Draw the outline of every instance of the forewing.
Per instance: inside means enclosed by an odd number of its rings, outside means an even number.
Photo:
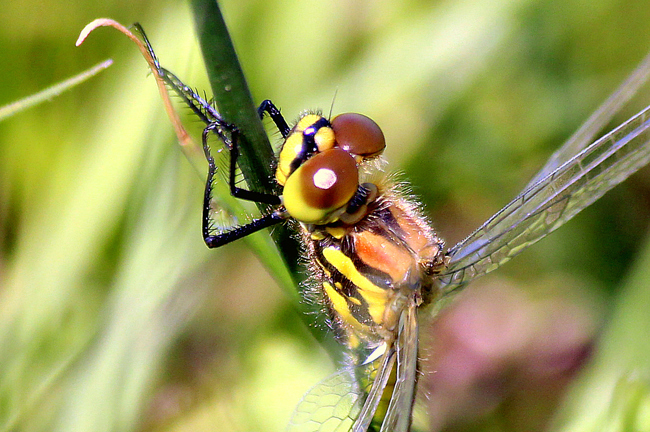
[[[535,175],[524,189],[530,188],[550,174],[565,162],[569,160],[587,147],[620,109],[631,99],[650,76],[650,53],[630,75],[568,140],[557,150],[553,154],[541,170]]]
[[[650,106],[644,110],[580,152],[537,183],[522,193],[466,239],[448,250],[449,266],[440,276],[444,292],[448,293],[463,286],[475,278],[494,270],[520,252],[556,229],[598,198],[650,161],[649,127]]]

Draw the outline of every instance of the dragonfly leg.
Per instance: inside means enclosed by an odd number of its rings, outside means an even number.
[[[236,126],[220,122],[213,122],[204,129],[202,137],[204,153],[209,166],[205,189],[203,207],[203,218],[202,230],[205,243],[210,248],[218,247],[285,220],[286,216],[280,211],[275,211],[261,218],[254,220],[248,224],[235,227],[227,231],[215,235],[211,234],[212,228],[211,207],[213,181],[217,168],[208,143],[208,137],[211,132],[216,134],[224,143],[229,150],[230,156],[230,167],[229,180],[231,195],[237,198],[275,205],[281,204],[279,196],[246,190],[236,186],[236,161],[239,154],[237,139],[239,132]]]
[[[239,129],[235,126],[223,120],[212,104],[183,82],[171,72],[161,66],[152,46],[140,24],[135,23],[132,28],[139,33],[146,48],[153,61],[154,70],[164,81],[206,125],[202,135],[203,151],[209,166],[204,195],[202,228],[204,239],[209,248],[213,248],[223,245],[287,219],[283,211],[279,210],[262,217],[242,226],[237,226],[218,234],[212,234],[213,221],[211,215],[212,190],[214,178],[217,168],[208,143],[209,133],[215,133],[228,149],[230,154],[229,175],[229,183],[231,195],[240,199],[274,205],[280,205],[282,200],[276,195],[246,190],[236,186],[237,160],[239,156],[239,149],[238,145]],[[258,110],[260,117],[266,112],[268,113],[282,134],[286,136],[289,132],[289,127],[277,108],[269,101],[264,101]]]
[[[260,105],[258,109],[258,114],[262,120],[266,111],[275,124],[283,138],[285,138],[290,134],[290,129],[287,123],[282,115],[280,111],[269,99],[263,101]]]
[[[209,165],[209,170],[206,188],[211,190],[212,181],[216,170],[216,165],[211,153],[208,141],[208,137],[211,132],[216,134],[229,150],[230,157],[229,172],[229,182],[231,195],[236,198],[260,203],[264,203],[274,205],[281,205],[281,200],[277,195],[247,190],[236,186],[237,160],[239,156],[239,152],[238,141],[239,131],[237,127],[223,122],[213,122],[204,129],[202,137],[204,154]]]
[[[209,215],[206,216],[206,210],[209,214],[209,208],[204,207],[203,225],[204,241],[209,248],[216,248],[244,237],[248,235],[263,229],[281,222],[287,219],[280,212],[276,211],[258,219],[256,219],[246,225],[238,226],[231,230],[215,235],[210,235],[209,232]]]
[[[130,27],[141,35],[142,40],[148,51],[148,52],[153,60],[154,64],[157,69],[160,69],[160,64],[150,42],[149,41],[143,28],[137,21]]]
[[[178,95],[193,112],[207,125],[214,122],[220,122],[225,123],[215,108],[205,97],[201,97],[195,90],[185,84],[174,74],[165,68],[161,66],[159,61],[147,36],[143,28],[139,23],[134,23],[132,29],[139,34],[152,60],[157,73],[171,90]]]

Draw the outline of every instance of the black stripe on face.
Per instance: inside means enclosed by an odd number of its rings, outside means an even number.
[[[292,173],[301,165],[312,156],[318,152],[318,148],[315,142],[315,136],[321,127],[332,127],[326,118],[322,117],[321,118],[305,129],[302,133],[302,145],[301,150],[291,163],[291,171]]]

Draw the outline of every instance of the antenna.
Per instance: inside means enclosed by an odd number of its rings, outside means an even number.
[[[332,120],[331,119],[333,108],[336,98],[338,91],[338,89],[336,89],[334,94],[330,108],[330,111],[328,116],[328,120]]]

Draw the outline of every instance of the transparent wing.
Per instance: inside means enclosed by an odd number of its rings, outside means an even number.
[[[346,368],[332,375],[321,382],[308,391],[296,408],[287,427],[287,432],[339,432],[350,431],[354,422],[358,418],[369,389],[360,387],[357,382],[357,378],[353,369]]]
[[[630,75],[570,138],[557,150],[553,154],[541,170],[535,175],[524,189],[525,190],[533,186],[581,151],[593,141],[597,133],[601,131],[618,111],[629,101],[650,76],[650,53]]]
[[[413,304],[404,311],[400,319],[399,333],[397,345],[397,377],[396,382],[386,415],[381,427],[381,432],[408,432],[410,429],[414,404],[417,379],[418,339],[417,307]]]
[[[517,197],[465,240],[448,250],[449,266],[440,276],[444,292],[448,293],[463,286],[473,279],[494,270],[520,252],[560,226],[650,161],[650,147],[648,130],[650,126],[650,106],[577,154]]]
[[[288,432],[365,432],[369,429],[397,361],[397,377],[386,414],[381,426],[381,432],[408,432],[410,429],[417,379],[418,339],[417,308],[412,305],[401,314],[397,345],[391,347],[374,363],[354,368],[345,368],[330,376],[314,387],[305,395],[294,412],[287,429]]]
[[[377,362],[379,362],[379,366],[376,371],[367,397],[364,403],[361,411],[352,428],[352,432],[364,432],[368,431],[380,403],[395,364],[396,352],[394,344],[392,344]]]
[[[308,391],[296,408],[287,427],[287,432],[366,432],[372,420],[395,362],[395,350],[391,348],[376,361],[372,363],[354,368],[345,368],[327,378]]]

